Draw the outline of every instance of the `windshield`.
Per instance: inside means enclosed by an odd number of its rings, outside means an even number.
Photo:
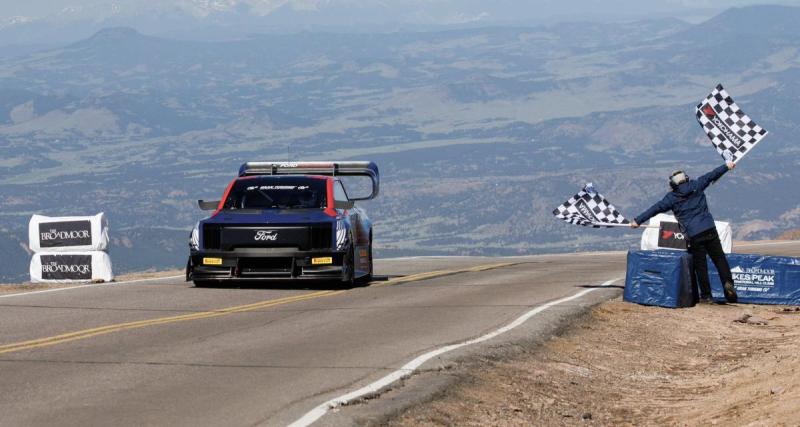
[[[223,206],[224,210],[249,209],[324,209],[327,205],[327,191],[326,180],[317,178],[265,176],[255,178],[241,179],[236,182],[230,192]]]

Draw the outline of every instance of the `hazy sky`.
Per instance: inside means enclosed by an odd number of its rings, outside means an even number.
[[[518,12],[529,13],[533,10],[542,15],[564,15],[574,11],[634,12],[639,13],[652,12],[662,14],[673,10],[677,13],[689,9],[699,9],[708,8],[719,9],[735,5],[763,3],[800,5],[800,0],[624,0],[464,0],[0,0],[0,19],[6,20],[16,16],[23,16],[36,18],[57,16],[66,9],[76,14],[108,14],[115,10],[119,12],[141,11],[156,8],[172,8],[176,6],[197,11],[212,9],[224,9],[242,3],[265,14],[276,6],[289,2],[299,7],[311,7],[319,3],[382,4],[400,7],[421,7],[440,9],[452,9],[455,14],[460,9],[471,12],[484,8],[488,11],[497,11],[503,9],[509,17]]]
[[[62,45],[85,38],[104,28],[121,26],[132,27],[143,33],[162,37],[206,40],[233,38],[260,32],[288,32],[321,30],[368,31],[389,31],[437,28],[443,25],[529,25],[552,24],[567,21],[629,21],[650,18],[674,17],[693,22],[705,20],[730,7],[767,3],[800,6],[800,0],[0,0],[0,47],[31,45]],[[282,6],[288,7],[279,13],[271,13]]]

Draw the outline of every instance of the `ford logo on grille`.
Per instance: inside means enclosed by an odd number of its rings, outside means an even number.
[[[277,232],[272,230],[258,230],[255,235],[254,238],[255,241],[276,241],[278,237]]]

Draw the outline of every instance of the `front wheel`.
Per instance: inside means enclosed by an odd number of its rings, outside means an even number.
[[[351,244],[348,251],[344,261],[344,265],[346,272],[343,278],[341,285],[344,287],[354,287],[356,283],[355,276],[355,248],[354,244]]]
[[[372,243],[372,239],[370,236],[370,240],[368,248],[369,265],[368,270],[368,274],[358,279],[357,282],[360,285],[364,286],[369,284],[373,279],[374,272],[373,255]]]

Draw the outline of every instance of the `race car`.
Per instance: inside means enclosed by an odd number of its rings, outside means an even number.
[[[370,281],[373,273],[372,243],[373,239],[372,223],[363,209],[355,206],[355,202],[374,199],[379,194],[379,170],[374,162],[249,162],[242,165],[238,176],[228,186],[220,201],[197,201],[201,209],[215,211],[211,216],[198,222],[190,235],[190,251],[185,277],[199,287],[218,285],[225,281],[334,280],[348,286]],[[349,197],[342,180],[342,176],[362,176],[370,179],[372,193],[363,197]]]

